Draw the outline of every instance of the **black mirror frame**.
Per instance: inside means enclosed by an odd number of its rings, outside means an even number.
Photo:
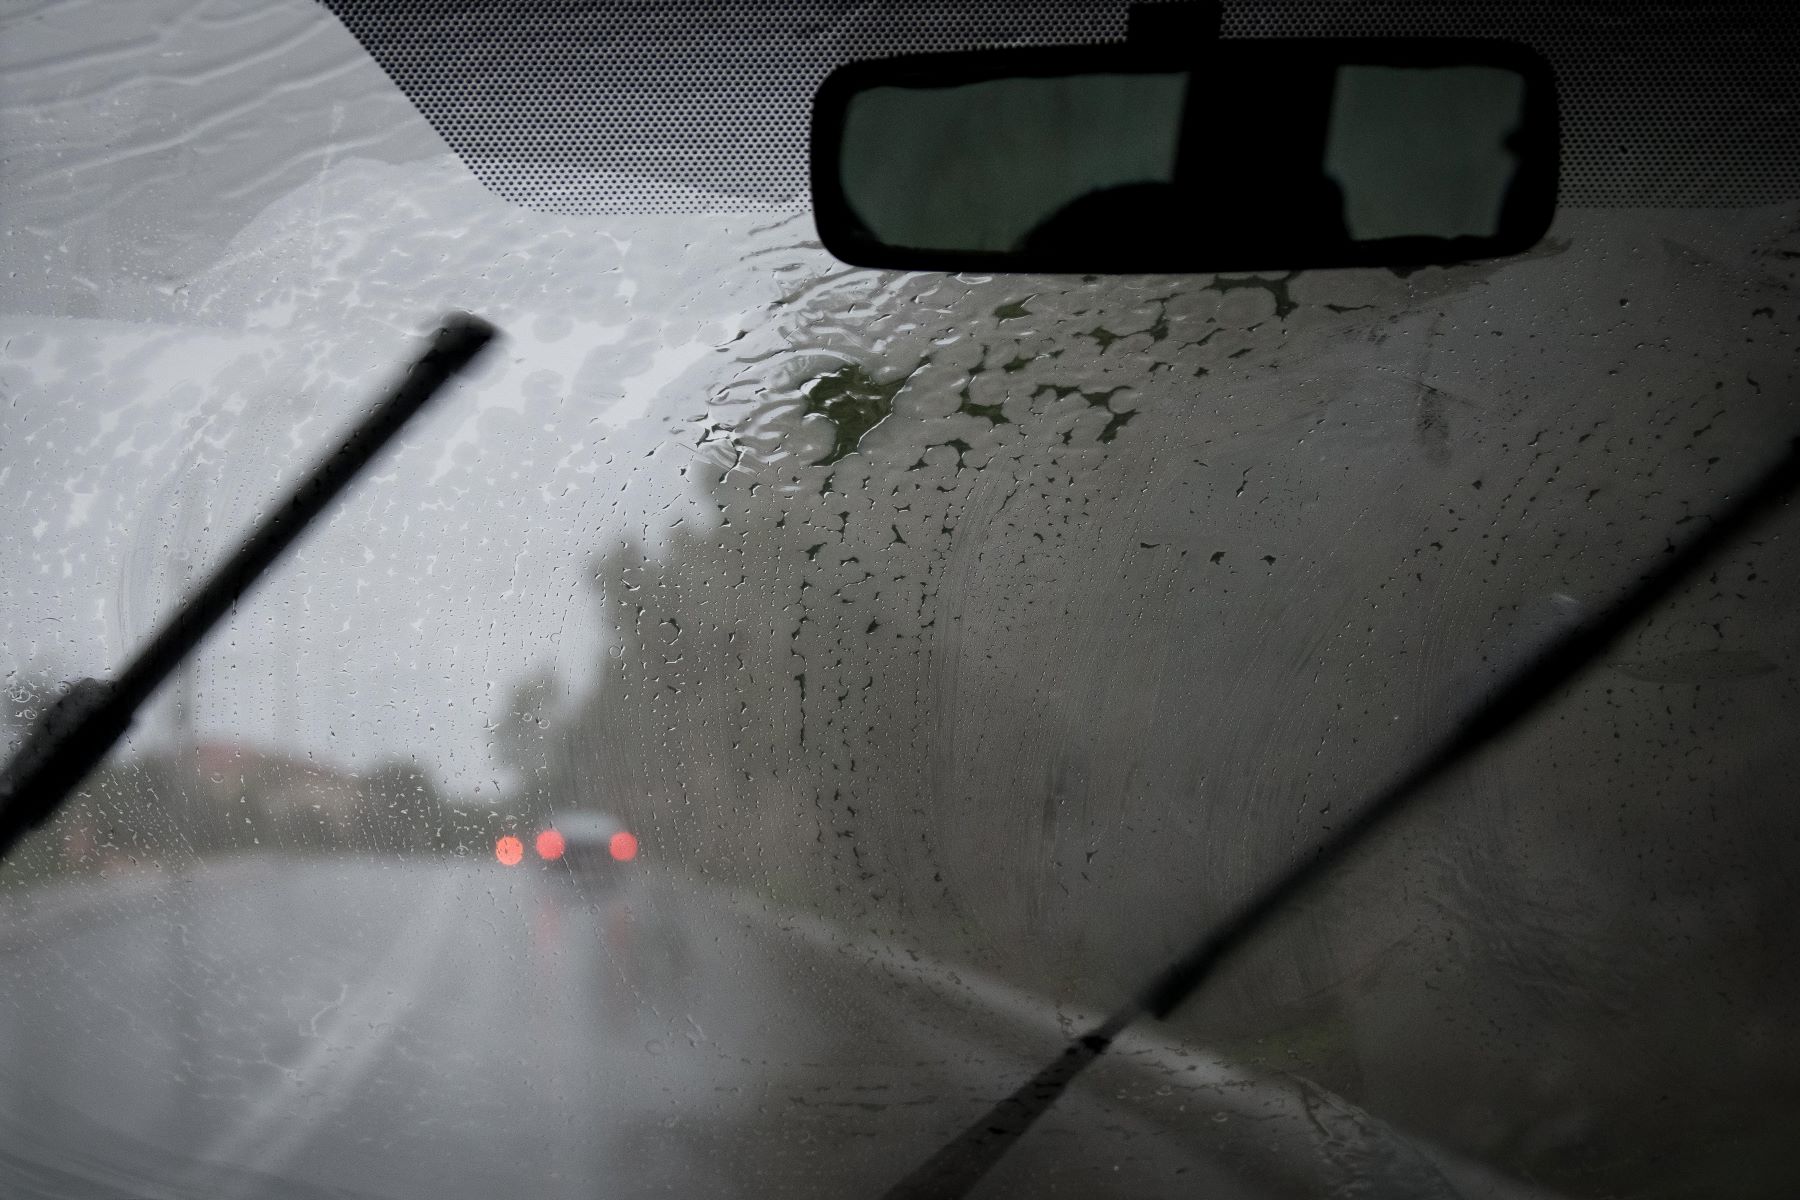
[[[815,221],[824,248],[849,265],[884,269],[984,273],[1102,274],[1251,272],[1352,267],[1416,268],[1503,257],[1529,251],[1548,230],[1556,209],[1560,152],[1557,93],[1553,71],[1541,55],[1519,43],[1496,39],[1250,39],[1207,42],[1184,53],[1169,53],[1130,44],[989,50],[908,55],[846,63],[830,73],[816,92],[811,130],[811,184]],[[1522,160],[1500,229],[1493,237],[1397,238],[1345,244],[1341,252],[1302,261],[1182,261],[1180,248],[1146,258],[1132,250],[1104,261],[1071,261],[1056,252],[1039,253],[911,249],[885,245],[873,239],[849,206],[839,180],[847,104],[854,95],[874,87],[944,87],[1010,77],[1039,77],[1097,72],[1133,74],[1196,70],[1214,56],[1269,56],[1281,65],[1353,63],[1400,67],[1456,65],[1492,66],[1517,71],[1526,81],[1526,103],[1517,141]]]

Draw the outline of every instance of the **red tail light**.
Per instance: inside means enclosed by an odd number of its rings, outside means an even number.
[[[613,834],[609,841],[609,852],[614,859],[620,861],[628,861],[634,858],[638,851],[638,840],[632,833],[621,831]]]
[[[509,834],[501,836],[495,843],[495,857],[502,864],[509,867],[518,864],[523,858],[523,845],[518,837]]]
[[[548,861],[559,859],[564,853],[566,845],[564,836],[554,828],[542,830],[535,838],[535,851],[541,859]]]

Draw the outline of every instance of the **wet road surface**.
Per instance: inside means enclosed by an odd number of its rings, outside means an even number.
[[[596,892],[559,871],[468,862],[243,858],[173,876],[150,872],[101,883],[57,884],[13,904],[1,921],[0,1189],[9,1195],[157,1196],[878,1195],[1048,1057],[1082,1014],[1062,1013],[994,980],[716,890],[641,873],[620,889]],[[981,1195],[1307,1195],[1352,1179],[1380,1179],[1398,1195],[1506,1195],[1488,1175],[1413,1144],[1297,1080],[1257,1081],[1211,1057],[1148,1036],[1128,1038],[982,1185]]]

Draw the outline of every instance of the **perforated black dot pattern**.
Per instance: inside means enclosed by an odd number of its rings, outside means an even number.
[[[805,207],[808,118],[812,94],[825,73],[841,62],[901,52],[1120,40],[1125,35],[1127,0],[793,0],[738,3],[662,0],[324,0],[479,178],[504,198],[536,208],[564,213],[740,211]],[[1534,45],[1555,67],[1563,95],[1564,153],[1562,204],[1578,206],[1741,206],[1800,197],[1800,1],[1651,3],[1472,0],[1227,0],[1222,31],[1225,37],[1368,36],[1502,36]]]

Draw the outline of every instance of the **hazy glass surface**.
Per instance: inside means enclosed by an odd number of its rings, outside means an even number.
[[[446,307],[485,314],[509,341],[415,427],[203,650],[63,815],[0,871],[0,1193],[10,1196],[878,1195],[1055,1053],[1068,1029],[1117,1001],[1253,883],[1306,847],[1549,631],[1604,601],[1750,476],[1798,429],[1800,210],[1572,211],[1523,258],[1456,269],[1103,279],[851,271],[819,250],[808,213],[563,217],[516,208],[483,189],[328,13],[312,1],[45,5],[1,18],[0,667],[15,728],[61,679],[109,671],[368,398]],[[1106,1057],[986,1181],[984,1195],[1780,1195],[1794,1191],[1800,976],[1794,951],[1796,528],[1786,516],[1738,549],[1509,744],[1475,766],[1236,962],[1216,993]],[[537,835],[554,822],[606,851],[539,858]]]

